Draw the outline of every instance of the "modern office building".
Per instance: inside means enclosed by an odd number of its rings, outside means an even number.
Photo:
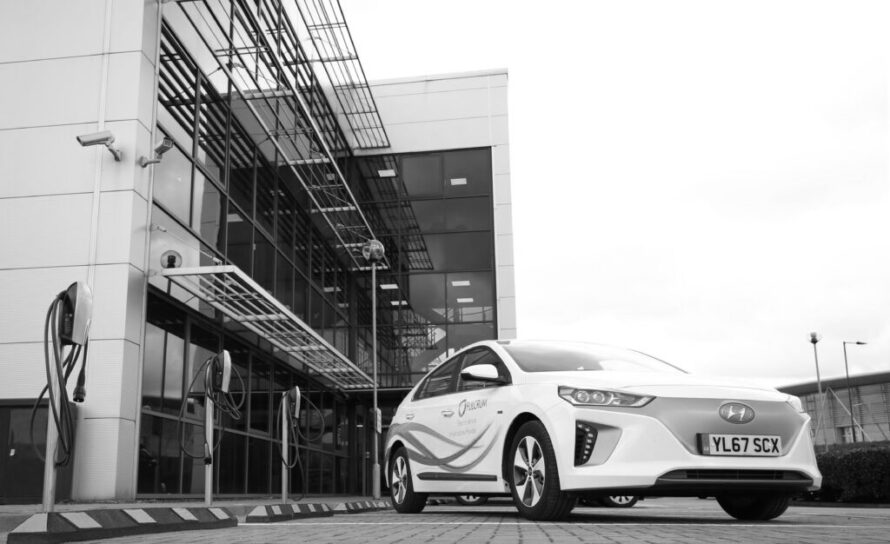
[[[0,459],[1,501],[38,499],[42,466],[29,447],[29,410],[44,384],[44,318],[52,298],[74,281],[85,281],[95,294],[84,401],[77,409],[77,439],[70,473],[70,496],[79,500],[198,495],[204,490],[201,365],[216,353],[228,349],[237,373],[234,396],[246,395],[240,419],[222,417],[213,488],[221,495],[268,495],[279,490],[282,476],[276,420],[280,393],[296,384],[321,411],[305,413],[300,423],[313,440],[300,443],[301,470],[291,471],[292,490],[313,493],[369,493],[372,431],[372,292],[376,292],[378,382],[383,413],[390,412],[418,377],[456,350],[478,339],[511,338],[516,334],[513,271],[506,70],[367,83],[338,0],[47,1],[38,4],[11,1],[0,6],[0,278]],[[373,238],[387,250],[374,286],[363,248]],[[114,135],[110,146],[81,147],[76,137],[104,130]],[[46,407],[37,419],[37,442],[44,440]]]
[[[851,375],[848,382],[846,377],[833,378],[824,380],[820,384],[815,381],[781,387],[780,391],[800,397],[806,411],[813,420],[812,429],[815,446],[826,446],[859,442],[890,441],[890,372]],[[822,391],[821,398],[819,394],[820,386]]]

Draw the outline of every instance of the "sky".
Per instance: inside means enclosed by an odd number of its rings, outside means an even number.
[[[778,385],[816,379],[810,331],[824,337],[818,345],[822,378],[844,376],[843,340],[866,341],[866,346],[847,346],[851,374],[890,370],[890,136],[888,130],[890,35],[886,30],[890,6],[883,2],[641,1],[341,0],[368,80],[501,68],[509,69],[509,124],[518,330],[520,337],[590,341],[637,348],[697,373],[743,377]]]

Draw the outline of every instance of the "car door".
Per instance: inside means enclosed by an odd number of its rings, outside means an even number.
[[[485,382],[464,380],[458,375],[455,424],[456,431],[454,437],[468,448],[467,454],[458,459],[448,467],[465,477],[467,484],[462,487],[467,491],[488,492],[502,491],[497,484],[500,472],[503,435],[507,431],[509,411],[504,408],[509,401],[512,379],[503,361],[488,347],[479,347],[466,353],[461,364],[461,370],[475,365],[488,364],[495,366],[502,383]]]
[[[405,409],[405,424],[401,425],[398,431],[398,435],[406,446],[416,483],[415,489],[420,492],[439,491],[437,484],[447,480],[447,465],[460,445],[451,436],[457,411],[454,399],[456,391],[457,377],[463,356],[459,355],[444,362],[425,379]]]

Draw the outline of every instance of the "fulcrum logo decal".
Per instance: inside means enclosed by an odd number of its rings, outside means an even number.
[[[477,400],[470,400],[464,399],[459,403],[458,412],[459,417],[463,417],[467,411],[472,411],[480,409],[485,408],[487,404],[487,399]]]

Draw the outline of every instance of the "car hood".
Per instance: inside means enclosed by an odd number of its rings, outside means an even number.
[[[617,390],[641,395],[661,397],[741,399],[771,401],[784,401],[789,396],[772,388],[734,378],[704,377],[685,374],[674,374],[598,371],[571,371],[569,372],[543,372],[526,374],[524,383],[546,383],[581,388]]]

